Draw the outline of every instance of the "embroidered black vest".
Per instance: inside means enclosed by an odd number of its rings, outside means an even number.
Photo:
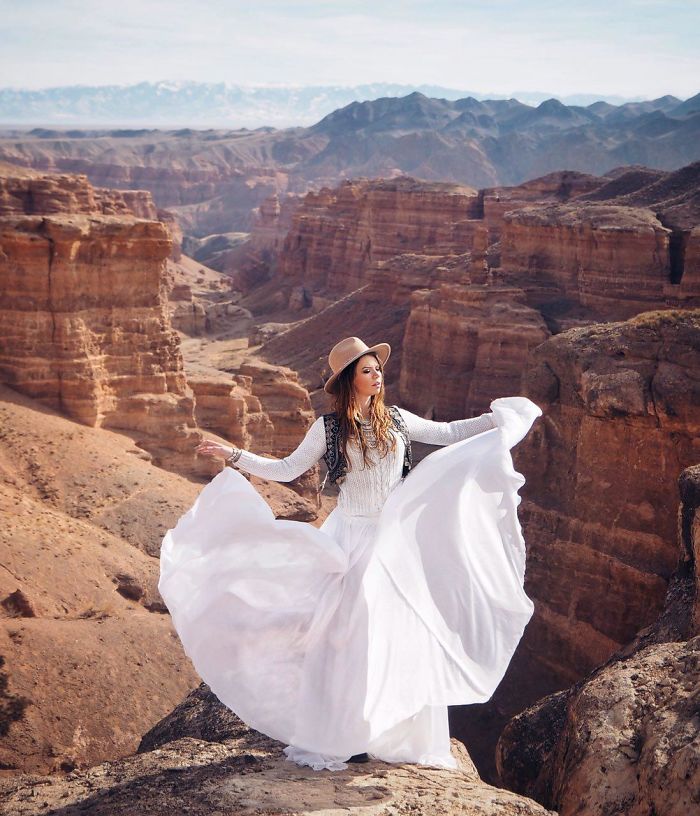
[[[323,456],[328,472],[321,488],[322,490],[327,478],[332,483],[336,483],[338,479],[342,479],[347,474],[347,463],[340,449],[340,440],[339,421],[337,416],[334,412],[323,415],[326,438],[326,451]],[[405,448],[402,475],[403,479],[412,468],[412,456],[410,439],[408,429],[397,407],[393,406],[386,406],[396,429],[403,439]]]

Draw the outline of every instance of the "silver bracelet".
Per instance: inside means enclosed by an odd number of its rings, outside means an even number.
[[[233,447],[233,451],[231,455],[225,459],[225,463],[227,466],[234,467],[234,465],[240,458],[242,454],[242,449]]]

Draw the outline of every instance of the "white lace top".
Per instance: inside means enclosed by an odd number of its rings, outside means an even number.
[[[392,427],[390,431],[397,440],[396,448],[382,458],[376,448],[368,448],[368,458],[373,464],[369,467],[365,467],[359,446],[355,440],[350,440],[347,445],[348,463],[347,475],[339,485],[338,507],[350,515],[375,515],[380,511],[390,492],[401,479],[403,467],[404,443],[400,435]],[[283,482],[291,481],[315,465],[323,456],[326,450],[326,439],[323,417],[319,417],[314,422],[295,451],[281,459],[263,457],[243,450],[235,466],[252,474],[267,479]],[[491,411],[477,417],[446,422],[435,422],[420,417],[402,408],[398,408],[407,426],[411,440],[435,445],[447,445],[498,427]]]

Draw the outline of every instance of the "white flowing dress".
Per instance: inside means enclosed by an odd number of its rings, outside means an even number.
[[[456,768],[449,741],[447,705],[487,702],[500,682],[535,608],[524,590],[525,546],[517,513],[524,477],[514,470],[510,451],[527,433],[542,410],[524,396],[494,399],[490,413],[451,422],[432,422],[400,408],[412,440],[445,446],[425,457],[402,479],[404,443],[397,433],[395,451],[382,458],[372,448],[373,466],[364,469],[358,446],[348,443],[349,469],[335,507],[319,529],[306,522],[275,519],[270,507],[242,474],[227,466],[203,488],[194,504],[165,535],[161,547],[159,588],[187,656],[217,697],[251,727],[285,743],[287,759],[317,769],[342,770],[352,755],[365,752],[380,760]],[[319,461],[326,449],[323,419],[318,417],[295,452],[283,459],[270,459],[244,451],[236,466],[253,474],[278,481],[291,481]]]

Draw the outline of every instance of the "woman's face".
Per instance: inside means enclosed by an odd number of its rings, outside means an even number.
[[[373,354],[364,354],[356,363],[354,372],[353,385],[354,393],[356,398],[365,398],[381,392],[383,380],[383,375],[379,361]]]

